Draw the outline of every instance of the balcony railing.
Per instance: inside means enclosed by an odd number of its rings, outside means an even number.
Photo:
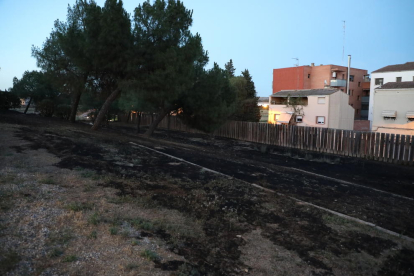
[[[330,82],[330,86],[333,87],[346,87],[346,80],[338,79],[340,80],[334,79],[333,78]]]
[[[361,98],[361,103],[369,103],[369,96],[364,96],[362,97]]]

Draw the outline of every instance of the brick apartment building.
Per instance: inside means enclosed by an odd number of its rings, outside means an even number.
[[[317,89],[328,88],[334,88],[339,89],[346,93],[347,79],[347,67],[335,65],[322,65],[316,66],[312,63],[309,67],[309,65],[286,68],[274,69],[273,72],[273,94],[283,90]],[[369,101],[370,81],[367,70],[352,68],[350,70],[349,106],[350,105],[355,109],[355,119],[368,119],[368,105]]]

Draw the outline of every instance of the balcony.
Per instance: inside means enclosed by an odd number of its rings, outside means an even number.
[[[346,87],[346,80],[338,79],[340,80],[336,79],[332,79],[330,82],[330,86],[333,87]]]
[[[364,96],[362,98],[361,96],[361,101],[362,105],[364,103],[369,103],[369,96]]]

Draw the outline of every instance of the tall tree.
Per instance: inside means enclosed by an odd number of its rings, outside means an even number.
[[[235,90],[237,95],[236,106],[236,110],[232,117],[233,120],[242,121],[258,122],[260,119],[260,109],[258,105],[258,98],[256,94],[255,86],[251,76],[247,69],[242,72],[242,76],[231,78],[231,83]]]
[[[183,122],[192,127],[208,133],[212,132],[226,122],[230,114],[234,111],[236,95],[234,90],[230,85],[228,75],[226,71],[219,68],[219,66],[215,63],[213,68],[207,71],[203,70],[199,73],[197,80],[195,84],[182,99],[179,115]]]
[[[11,92],[21,98],[29,98],[29,103],[28,103],[24,112],[26,114],[30,106],[33,101],[38,102],[44,99],[49,99],[53,100],[58,96],[58,92],[53,88],[49,80],[45,74],[41,72],[37,71],[25,71],[21,79],[14,77],[13,82],[13,86]]]
[[[225,64],[225,69],[229,75],[231,77],[235,77],[235,72],[236,70],[233,64],[233,62],[231,58],[229,62]]]
[[[131,29],[131,22],[128,14],[123,7],[123,2],[120,0],[106,0],[104,7],[102,9],[102,15],[99,24],[100,32],[95,41],[97,49],[94,53],[88,53],[93,57],[93,61],[96,71],[96,80],[102,93],[107,93],[108,95],[97,116],[92,129],[97,130],[105,117],[111,105],[119,96],[122,90],[122,83],[128,78],[128,66],[130,63],[130,56],[133,43]]]
[[[147,1],[137,7],[135,11],[134,21],[135,25],[134,30],[134,35],[135,45],[139,45],[135,50],[135,56],[143,57],[142,67],[138,69],[140,91],[145,91],[144,96],[145,101],[158,108],[158,116],[145,134],[149,137],[163,118],[172,111],[179,109],[179,101],[184,93],[185,93],[194,85],[195,79],[195,64],[202,64],[203,67],[208,61],[207,53],[203,49],[200,35],[192,35],[189,29],[192,23],[192,11],[186,9],[181,1],[168,0],[168,4],[165,0],[155,0],[153,4]]]

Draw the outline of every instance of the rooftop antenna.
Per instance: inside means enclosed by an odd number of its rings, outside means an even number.
[[[294,65],[296,66],[299,66],[299,59],[297,58],[291,58],[294,59],[298,62]]]
[[[344,20],[343,22],[343,47],[342,60],[342,64],[341,64],[343,67],[344,63],[344,55],[345,39],[345,31],[346,25]]]
[[[298,62],[294,65],[297,67],[297,83],[296,90],[300,89],[299,88],[299,67],[298,69],[299,65],[299,59],[297,58],[291,58],[294,59]]]

